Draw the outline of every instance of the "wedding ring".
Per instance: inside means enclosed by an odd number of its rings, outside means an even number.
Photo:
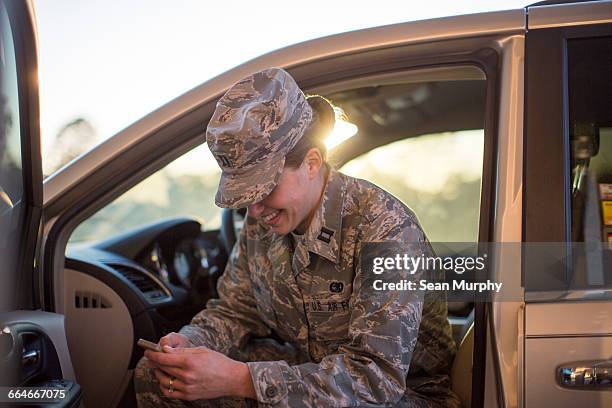
[[[169,381],[169,385],[168,389],[169,393],[173,393],[174,389],[173,386],[173,382],[175,378],[173,377],[171,377]]]

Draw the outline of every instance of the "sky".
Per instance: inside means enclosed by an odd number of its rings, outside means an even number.
[[[43,160],[60,128],[78,118],[84,118],[92,124],[100,140],[106,139],[150,112],[205,81],[257,56],[282,47],[318,37],[364,28],[437,17],[489,11],[521,8],[530,2],[511,0],[486,0],[464,1],[449,0],[403,1],[380,0],[374,1],[348,1],[310,0],[306,2],[267,0],[263,2],[248,1],[158,0],[35,0],[39,40],[39,71]]]

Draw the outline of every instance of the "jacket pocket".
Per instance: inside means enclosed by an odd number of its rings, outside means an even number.
[[[320,341],[340,340],[347,337],[350,319],[350,296],[334,295],[327,293],[320,295],[311,295],[305,298],[305,307],[309,325],[311,332],[311,336]]]

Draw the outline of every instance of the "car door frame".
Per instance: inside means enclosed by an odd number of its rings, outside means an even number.
[[[42,210],[42,165],[39,123],[39,108],[37,43],[33,10],[30,2],[24,2],[6,1],[5,3],[12,29],[17,70],[21,144],[21,153],[24,191],[22,200],[24,208],[24,216],[22,236],[18,245],[20,249],[18,265],[18,288],[15,292],[17,298],[15,302],[16,309],[34,309],[38,307],[36,291],[38,288],[33,281],[34,264]]]
[[[22,218],[22,233],[18,243],[19,248],[17,266],[16,270],[10,271],[3,269],[3,273],[11,275],[16,285],[11,310],[0,310],[0,324],[3,328],[1,336],[11,336],[12,350],[4,356],[3,363],[10,364],[12,360],[24,368],[26,364],[30,364],[29,379],[35,378],[39,374],[53,379],[75,380],[66,340],[63,316],[57,314],[40,311],[39,296],[43,282],[36,280],[38,263],[36,263],[41,226],[43,193],[42,180],[42,163],[40,137],[37,39],[36,22],[32,1],[2,0],[2,4],[6,9],[10,25],[17,69],[17,90],[19,102],[19,128],[21,139],[21,160],[24,191],[21,201],[24,211]],[[9,372],[9,381],[16,381],[18,386],[24,378],[19,378],[22,370],[18,372]],[[25,358],[22,354],[26,351],[38,353],[35,358]],[[35,349],[27,350],[29,342],[34,345]],[[74,402],[80,398],[76,396]]]

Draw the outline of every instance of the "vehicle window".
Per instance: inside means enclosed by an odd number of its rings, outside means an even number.
[[[1,270],[6,273],[17,270],[17,266],[19,247],[22,237],[25,209],[22,200],[24,192],[24,181],[23,177],[18,88],[17,65],[11,26],[4,3],[0,3],[0,149],[0,258],[3,264]],[[5,307],[5,301],[11,296],[5,296],[4,290],[14,290],[13,286],[8,284],[3,280],[0,298],[0,310],[10,310],[12,307]]]
[[[571,224],[571,238],[573,242],[573,271],[570,284],[574,288],[599,287],[603,285],[612,286],[612,80],[612,37],[573,39],[567,41],[570,150],[570,168]]]
[[[341,168],[344,173],[370,181],[391,193],[401,200],[414,211],[431,242],[478,242],[480,195],[483,163],[484,130],[473,130],[425,135],[402,140],[380,147],[349,162]]]
[[[365,87],[332,94],[328,97],[345,112],[349,121],[359,129],[356,135],[330,152],[332,162],[344,163],[340,170],[349,175],[370,181],[386,190],[401,200],[414,211],[431,242],[478,243],[484,147],[484,129],[486,82],[484,74],[478,72],[470,73],[470,79],[464,79],[459,75],[433,80],[421,80],[422,76],[413,82]]]
[[[19,234],[20,229],[18,223],[21,214],[20,205],[24,190],[24,183],[22,171],[21,142],[17,70],[14,46],[10,23],[4,4],[0,3],[1,36],[0,41],[0,65],[1,69],[0,88],[0,213],[8,229],[0,229],[3,244],[0,248],[8,251],[6,258],[3,252],[3,259],[14,259],[18,257],[7,255],[17,250],[11,243],[19,242],[13,234]]]
[[[344,123],[332,135],[339,144],[330,151],[332,162],[345,155],[343,172],[372,181],[394,194],[415,211],[431,241],[446,242],[476,242],[478,238],[479,211],[484,135],[485,79],[477,75],[475,79],[465,80],[453,79],[437,81],[374,86],[352,89],[327,95],[346,114],[349,124]],[[206,145],[202,145],[141,182],[78,226],[70,238],[71,242],[101,240],[130,229],[174,216],[196,216],[203,220],[204,229],[214,229],[220,227],[221,211],[213,202],[221,172]],[[356,134],[340,135],[347,125],[359,130]]]
[[[2,178],[0,184],[3,209],[11,207],[19,203],[22,197],[24,188],[22,176],[21,145],[18,87],[15,53],[11,28],[5,6],[0,4],[0,16],[2,23],[0,43],[0,63],[2,68],[0,105],[1,125],[0,132],[0,162]]]
[[[69,242],[98,241],[137,227],[160,221],[161,219],[179,216],[196,216],[203,224],[203,230],[218,229],[221,222],[221,209],[213,203],[220,177],[220,170],[205,143],[177,159],[162,169],[148,177],[80,224],[72,234]]]

